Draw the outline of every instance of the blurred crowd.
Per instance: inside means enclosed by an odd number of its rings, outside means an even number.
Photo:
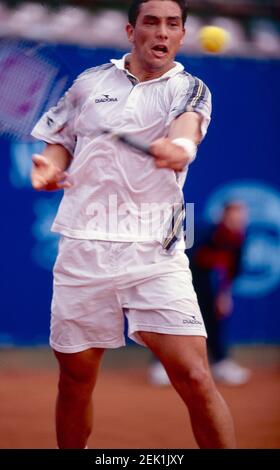
[[[49,42],[79,44],[85,46],[111,46],[119,48],[126,48],[128,44],[124,30],[127,19],[126,13],[120,10],[112,9],[90,9],[74,5],[68,5],[64,2],[57,2],[55,10],[45,3],[17,2],[0,2],[0,38],[13,37],[31,39]],[[280,58],[280,28],[277,15],[273,18],[267,14],[267,10],[258,9],[257,5],[265,6],[267,0],[249,2],[252,8],[246,18],[242,16],[226,14],[225,6],[229,4],[232,8],[238,4],[248,5],[248,1],[235,0],[228,3],[227,1],[220,2],[216,0],[216,8],[209,8],[210,1],[196,2],[197,9],[192,9],[188,19],[186,39],[182,49],[183,53],[197,54],[202,53],[198,39],[199,29],[206,24],[210,24],[223,27],[231,34],[231,40],[227,49],[222,53],[226,55],[252,57],[265,57]],[[218,8],[219,3],[223,4],[223,9]],[[80,2],[84,6],[87,2]],[[204,8],[199,4],[204,4]],[[259,14],[254,15],[254,11]]]

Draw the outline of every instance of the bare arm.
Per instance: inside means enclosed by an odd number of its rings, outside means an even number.
[[[32,156],[33,165],[31,175],[32,187],[37,190],[43,190],[50,191],[68,188],[72,185],[67,180],[68,175],[65,171],[70,165],[72,158],[71,154],[61,145],[57,144],[48,144],[42,155],[36,154]]]
[[[176,138],[182,137],[191,139],[197,146],[200,142],[202,137],[201,132],[201,125],[202,117],[200,114],[193,112],[186,112],[172,122],[171,125],[168,137],[172,140]]]
[[[191,140],[196,145],[198,145],[202,138],[201,131],[201,122],[202,118],[198,113],[192,112],[186,112],[172,122],[168,137],[156,140],[151,146],[151,151],[155,158],[155,163],[158,168],[169,168],[178,171],[182,171],[186,165],[192,161],[192,156],[188,151],[172,142],[174,139],[181,138],[186,138]]]

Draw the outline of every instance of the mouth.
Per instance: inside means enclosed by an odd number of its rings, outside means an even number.
[[[164,57],[168,52],[168,47],[166,45],[162,44],[158,44],[152,47],[153,54],[157,57]]]

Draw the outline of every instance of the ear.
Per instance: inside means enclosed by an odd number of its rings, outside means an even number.
[[[184,43],[184,41],[186,34],[186,30],[187,29],[183,28],[183,33],[182,37],[180,41],[180,45],[181,47]]]
[[[129,42],[133,43],[134,41],[134,28],[129,22],[126,26],[126,31]]]

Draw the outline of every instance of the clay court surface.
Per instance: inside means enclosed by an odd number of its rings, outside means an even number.
[[[107,352],[95,394],[95,430],[89,442],[89,448],[108,449],[128,449],[132,448],[145,449],[192,449],[196,447],[191,431],[188,415],[183,404],[171,387],[156,388],[146,383],[146,369],[149,359],[149,353],[143,348],[128,347],[124,349]],[[57,368],[51,353],[45,348],[34,349],[0,349],[0,370],[1,374],[0,397],[0,449],[38,449],[55,448],[54,421],[53,417],[56,392]],[[251,366],[253,373],[250,383],[239,387],[218,386],[230,406],[235,421],[239,448],[260,449],[280,448],[280,375],[277,366],[277,356],[278,352],[275,348],[270,358],[258,351],[242,355],[243,364]]]

